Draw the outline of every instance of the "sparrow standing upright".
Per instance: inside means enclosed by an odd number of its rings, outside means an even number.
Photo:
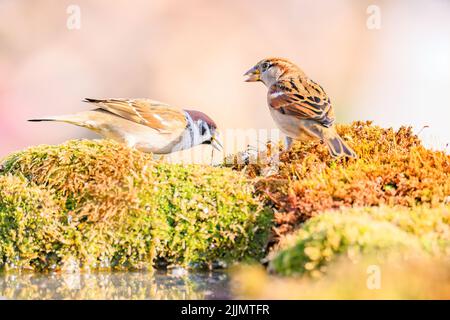
[[[55,121],[64,122],[87,128],[101,135],[142,151],[158,154],[166,154],[187,149],[200,144],[210,144],[219,151],[222,146],[217,137],[217,126],[212,119],[200,111],[179,109],[160,102],[148,99],[86,99],[82,101],[94,104],[98,108],[91,110],[68,115],[54,116],[29,120],[30,121]]]
[[[268,89],[268,103],[271,114],[277,125],[287,137],[287,150],[292,145],[292,139],[302,141],[321,140],[325,142],[332,156],[337,157],[343,156],[356,157],[355,153],[342,139],[337,133],[333,125],[335,119],[333,109],[329,98],[321,86],[307,77],[305,73],[297,66],[286,59],[276,58],[269,58],[261,61],[244,74],[247,82],[262,81]]]

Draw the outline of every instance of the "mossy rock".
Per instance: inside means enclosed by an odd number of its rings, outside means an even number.
[[[261,172],[267,172],[267,164],[263,160],[266,154],[260,153],[258,162],[247,165],[240,160],[249,158],[246,152],[227,158],[227,164],[237,170],[245,168],[248,175],[259,179],[257,189],[261,194],[266,195],[268,204],[274,207],[277,213],[275,217],[277,235],[284,235],[296,229],[298,225],[312,217],[327,210],[350,207],[395,206],[414,207],[418,205],[428,205],[436,208],[450,198],[450,155],[440,151],[429,150],[423,146],[418,136],[414,134],[411,127],[402,127],[397,130],[379,127],[369,122],[358,121],[348,125],[338,125],[337,130],[342,137],[358,155],[358,159],[332,159],[325,145],[319,142],[306,143],[296,142],[289,152],[284,153],[280,156],[279,171],[270,176],[261,176]],[[278,146],[268,145],[271,154],[281,151]]]
[[[307,221],[303,227],[294,235],[289,236],[283,242],[279,251],[270,262],[270,269],[281,275],[299,275],[306,274],[316,277],[326,273],[328,265],[338,258],[343,256],[355,262],[365,255],[383,255],[383,254],[408,252],[412,249],[416,252],[420,251],[420,243],[416,238],[393,225],[385,221],[375,221],[366,216],[345,215],[334,213],[320,215]]]
[[[60,206],[49,191],[29,183],[23,178],[7,175],[0,177],[0,265],[7,268],[40,269],[45,265],[52,264],[53,253],[60,249],[64,242],[64,230],[67,223],[67,218],[62,212]]]
[[[200,267],[259,258],[265,254],[269,237],[275,243],[306,221],[303,230],[318,228],[316,224],[346,238],[356,228],[361,251],[378,248],[378,243],[385,243],[387,248],[417,243],[420,248],[433,254],[447,250],[448,218],[442,219],[433,211],[409,211],[404,208],[440,208],[450,195],[450,156],[442,152],[425,149],[411,128],[403,127],[396,131],[375,126],[368,122],[356,122],[350,125],[337,125],[338,132],[358,154],[358,159],[331,159],[325,146],[319,143],[296,143],[289,152],[282,154],[278,173],[267,177],[260,174],[268,167],[264,161],[248,165],[237,163],[221,168],[197,165],[177,165],[154,161],[150,156],[109,140],[86,141],[71,141],[58,146],[38,146],[10,155],[0,165],[0,176],[16,183],[1,183],[1,194],[11,194],[11,187],[28,197],[24,206],[21,198],[12,198],[0,211],[4,215],[26,208],[23,215],[15,215],[17,221],[28,215],[42,216],[41,207],[56,219],[40,219],[37,238],[42,240],[41,229],[58,230],[41,243],[31,237],[29,249],[23,253],[11,244],[13,240],[6,231],[0,243],[1,265],[15,265],[11,259],[20,260],[20,265],[38,269],[109,268],[150,268],[155,265],[178,265],[190,267]],[[320,270],[328,260],[307,264],[302,252],[291,268],[293,273]],[[330,209],[347,210],[355,210],[336,220],[320,216]],[[0,228],[14,230],[27,223],[26,219],[11,226],[8,217]],[[321,236],[324,243],[329,240],[322,234],[308,231],[312,238]],[[270,237],[273,216],[275,221],[274,237]],[[44,250],[38,250],[44,244],[52,244]],[[394,211],[384,211],[386,207],[395,207]],[[422,230],[421,236],[410,230]],[[331,256],[341,253],[339,247]]]
[[[43,214],[39,208],[40,203],[48,205],[54,210],[46,212],[46,219],[41,219],[42,230],[53,227],[61,231],[57,238],[58,245],[42,252],[42,244],[31,238],[31,251],[40,261],[40,269],[107,268],[125,268],[150,269],[156,263],[179,265],[187,267],[204,267],[221,262],[227,263],[258,258],[264,254],[273,215],[255,196],[253,184],[241,173],[226,169],[195,165],[185,166],[155,162],[151,156],[107,140],[93,141],[71,141],[58,146],[37,146],[11,155],[3,161],[2,179],[20,179],[20,183],[15,185],[7,182],[0,184],[1,195],[13,192],[28,194],[39,193],[39,196],[30,197],[23,207],[21,198],[10,199],[8,208],[0,205],[0,212],[3,216],[12,210],[23,210],[23,215],[17,219],[26,219],[30,216]],[[8,243],[13,240],[5,233],[0,244],[0,256],[4,255]],[[27,255],[18,253],[18,258],[25,265],[33,265]],[[15,229],[7,220],[2,220],[0,228]],[[5,265],[7,260],[0,260],[0,264]],[[11,174],[22,178],[10,178]],[[39,230],[35,237],[41,237]]]
[[[420,241],[422,249],[431,255],[439,258],[444,257],[450,257],[450,205],[442,205],[432,208],[428,205],[421,205],[410,208],[397,206],[398,207],[385,207],[387,206],[375,207],[347,208],[338,211],[344,215],[367,216],[376,221],[386,221],[394,225],[400,229],[416,237]]]
[[[445,258],[450,256],[450,224],[449,207],[443,206],[439,208],[417,207],[410,209],[399,207],[362,208],[344,209],[337,212],[324,213],[310,219],[302,226],[300,230],[282,240],[277,249],[271,256],[270,268],[278,274],[287,275],[295,275],[308,274],[316,277],[324,274],[331,263],[344,258],[357,263],[363,256],[378,256],[381,262],[393,255],[408,257],[413,255]]]

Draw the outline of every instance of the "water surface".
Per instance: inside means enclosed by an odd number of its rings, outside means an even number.
[[[60,274],[56,273],[48,274],[27,273],[13,274],[0,274],[0,299],[229,299],[229,275],[225,272],[190,273],[178,272],[163,272],[159,271],[154,273],[144,272],[126,272],[82,273]]]

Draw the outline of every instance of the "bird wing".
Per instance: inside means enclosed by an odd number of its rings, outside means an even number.
[[[146,99],[91,99],[87,98],[83,101],[92,103],[102,109],[110,112],[126,119],[149,127],[157,130],[162,133],[170,133],[177,129],[185,128],[187,124],[186,118],[182,110],[154,100]]]
[[[268,100],[270,107],[276,109],[282,113],[291,115],[303,119],[311,119],[326,127],[330,127],[334,121],[334,115],[330,100],[324,91],[322,87],[308,78],[300,77],[296,78],[286,79],[278,81],[269,88],[268,96]]]

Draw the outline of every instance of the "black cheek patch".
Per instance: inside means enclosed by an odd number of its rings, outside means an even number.
[[[206,128],[203,124],[201,127],[201,132],[200,132],[202,136],[206,133]]]

